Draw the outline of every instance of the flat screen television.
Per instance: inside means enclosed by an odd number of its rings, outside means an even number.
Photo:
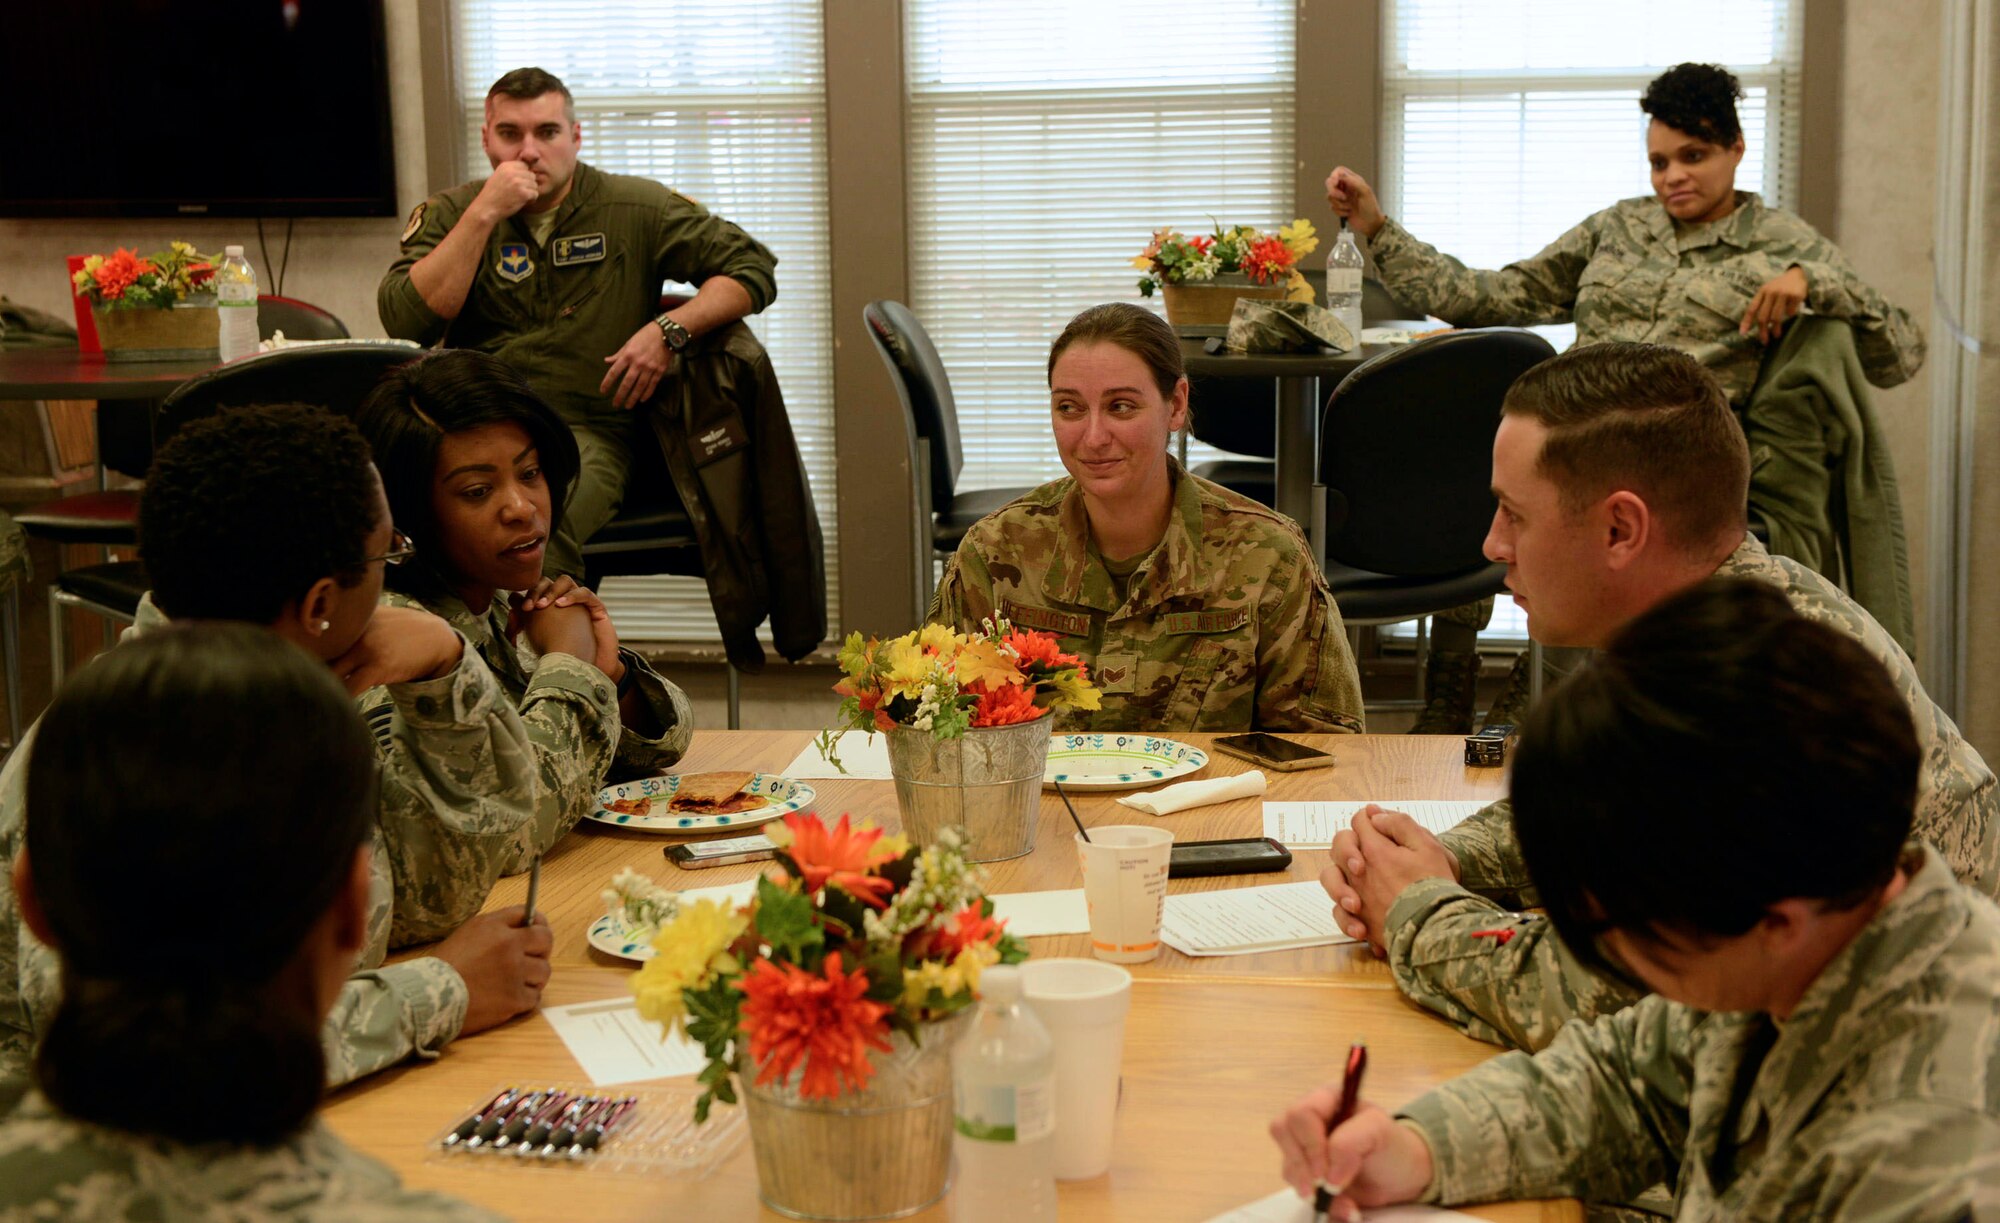
[[[0,25],[0,79],[8,82],[18,118],[0,159],[0,217],[126,216],[384,216],[397,214],[382,0],[44,0],[8,6]]]

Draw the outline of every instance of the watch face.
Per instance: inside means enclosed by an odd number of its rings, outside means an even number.
[[[690,334],[676,321],[669,319],[661,319],[659,325],[666,343],[676,351],[683,349],[691,339]]]

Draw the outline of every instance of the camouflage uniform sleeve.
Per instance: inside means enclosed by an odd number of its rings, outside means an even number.
[[[621,648],[620,654],[628,670],[635,672],[638,690],[648,705],[661,732],[655,736],[641,734],[629,725],[621,727],[615,754],[615,766],[621,772],[630,775],[656,775],[678,762],[691,742],[694,722],[690,701],[683,691],[660,674],[649,661],[633,651]]]
[[[1299,540],[1295,567],[1270,574],[1260,620],[1257,648],[1256,726],[1260,728],[1323,733],[1361,733],[1365,724],[1358,672],[1334,597]]]
[[[595,665],[568,654],[554,653],[540,658],[518,708],[533,749],[542,784],[535,820],[513,841],[502,867],[502,874],[520,873],[596,806],[596,796],[613,761],[622,731],[614,685]]]
[[[423,957],[356,973],[347,980],[322,1029],[322,1045],[327,1063],[328,1087],[338,1087],[398,1063],[413,1055],[430,1060],[461,1031],[468,1003],[468,989],[456,970],[438,958]]]
[[[443,937],[479,911],[521,835],[533,824],[541,799],[541,779],[526,726],[475,649],[467,642],[455,671],[441,678],[386,686],[363,694],[362,711],[383,746],[379,823],[394,885],[394,906],[389,945],[402,947]]]
[[[1927,346],[1921,326],[1903,309],[1893,305],[1858,275],[1841,251],[1801,219],[1786,214],[1784,220],[1801,232],[1789,252],[1790,261],[1804,272],[1808,285],[1806,304],[1816,313],[1847,321],[1853,330],[1856,350],[1868,381],[1877,387],[1890,388],[1909,380],[1923,365]],[[1785,258],[1785,251],[1773,252]]]
[[[1583,271],[1594,252],[1597,240],[1591,219],[1580,224],[1535,255],[1495,271],[1468,269],[1463,263],[1418,240],[1392,218],[1369,241],[1384,286],[1397,300],[1462,327],[1520,326],[1569,322]]]
[[[727,275],[742,285],[752,300],[752,313],[766,309],[775,299],[777,289],[775,278],[776,255],[737,225],[714,214],[688,197],[673,192],[661,215],[653,261],[664,279],[681,281],[697,285],[711,276]]]
[[[1540,903],[1514,833],[1510,800],[1502,799],[1482,809],[1440,836],[1440,841],[1457,857],[1461,882],[1465,888],[1513,908],[1527,908]]]
[[[978,627],[982,620],[996,615],[991,580],[983,559],[968,534],[947,565],[943,578],[934,593],[926,617],[927,623],[935,623],[959,632],[966,632]]]
[[[378,316],[389,337],[411,340],[427,345],[436,344],[445,334],[449,322],[430,308],[409,278],[410,268],[433,250],[457,222],[462,211],[444,194],[434,195],[418,206],[422,214],[413,217],[415,228],[401,244],[400,252],[378,285]]]
[[[1433,1153],[1434,1176],[1425,1200],[1447,1203],[1569,1196],[1609,1202],[1626,1201],[1659,1182],[1673,1183],[1686,1142],[1692,1081],[1693,1013],[1657,997],[1592,1025],[1569,1025],[1548,1049],[1533,1057],[1515,1052],[1497,1057],[1412,1102],[1397,1114],[1421,1131]]]
[[[1424,879],[1405,889],[1392,906],[1385,923],[1388,961],[1399,989],[1414,1002],[1438,1014],[1476,1040],[1531,1051],[1546,1047],[1570,1019],[1589,1020],[1624,1009],[1642,997],[1638,992],[1592,973],[1576,962],[1546,918],[1510,912],[1443,879]]]

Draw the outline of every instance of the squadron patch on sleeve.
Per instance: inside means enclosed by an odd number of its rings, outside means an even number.
[[[427,210],[428,201],[420,202],[413,208],[399,242],[406,245],[420,228]]]

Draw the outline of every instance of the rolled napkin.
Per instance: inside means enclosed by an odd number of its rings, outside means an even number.
[[[1191,808],[1260,795],[1267,791],[1267,779],[1259,769],[1225,777],[1182,782],[1156,791],[1117,798],[1117,803],[1154,816],[1163,816]]]

